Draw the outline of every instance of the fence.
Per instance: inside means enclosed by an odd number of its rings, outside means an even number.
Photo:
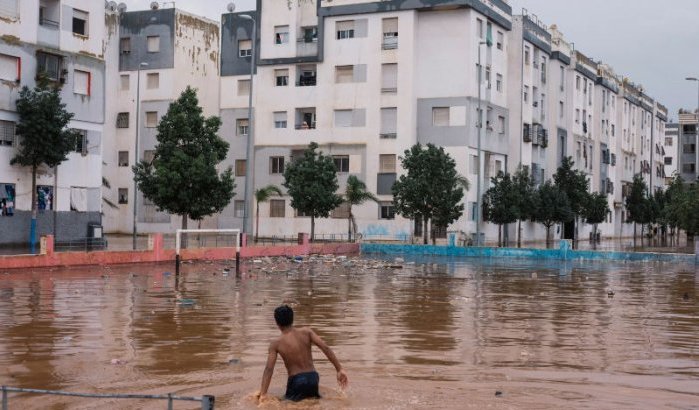
[[[28,393],[76,397],[106,399],[138,399],[161,400],[167,400],[167,409],[172,410],[174,401],[183,401],[200,402],[202,410],[214,410],[215,397],[210,395],[205,395],[201,397],[194,397],[176,396],[172,394],[162,395],[130,394],[103,394],[81,393],[76,393],[60,391],[18,388],[2,386],[2,410],[9,410],[9,392],[20,393]]]
[[[79,240],[65,241],[55,242],[54,249],[57,252],[69,252],[82,251],[87,252],[99,250],[103,250],[107,249],[107,240],[104,238],[84,238]]]

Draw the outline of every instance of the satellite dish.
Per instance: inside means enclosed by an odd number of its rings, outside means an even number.
[[[109,1],[107,5],[107,9],[110,11],[114,12],[118,10],[118,7],[116,2],[114,1]]]
[[[229,13],[233,13],[235,10],[235,4],[232,2],[227,5],[227,9]]]
[[[150,8],[153,10],[157,10],[159,7],[159,3],[154,1],[150,3]]]
[[[119,3],[117,7],[117,10],[120,12],[118,13],[123,13],[127,11],[127,5],[124,3]]]

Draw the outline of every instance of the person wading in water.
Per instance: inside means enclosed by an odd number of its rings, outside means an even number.
[[[320,398],[318,387],[319,383],[319,376],[314,367],[311,349],[312,345],[316,345],[326,356],[334,366],[337,372],[337,380],[342,389],[347,388],[348,378],[337,358],[329,346],[311,329],[306,327],[300,328],[293,327],[293,310],[286,304],[275,309],[274,313],[275,321],[282,334],[279,338],[270,343],[267,363],[263,374],[261,388],[257,398],[260,402],[265,398],[271,381],[278,353],[282,358],[288,373],[288,379],[285,400],[300,401],[307,398]]]

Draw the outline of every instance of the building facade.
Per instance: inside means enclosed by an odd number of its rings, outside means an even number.
[[[674,122],[666,124],[666,126],[663,147],[665,155],[664,158],[664,168],[666,180],[666,185],[670,184],[679,170],[678,166],[679,150],[680,146],[679,141],[679,124]]]
[[[682,111],[679,114],[679,130],[678,153],[678,171],[685,182],[695,182],[699,176],[697,169],[697,164],[699,160],[697,152],[699,121],[699,114]]]
[[[16,102],[22,87],[33,88],[38,74],[43,73],[53,84],[61,89],[60,95],[67,111],[75,114],[68,126],[79,131],[82,137],[68,159],[55,168],[39,167],[37,178],[38,235],[54,233],[58,242],[88,237],[88,223],[101,223],[102,145],[104,136],[105,88],[104,26],[105,16],[104,3],[86,0],[0,0],[0,112],[0,200],[4,205],[4,216],[0,216],[0,245],[28,243],[31,214],[32,183],[31,168],[10,165],[11,159],[16,155],[19,142],[15,134],[15,126],[18,120]]]

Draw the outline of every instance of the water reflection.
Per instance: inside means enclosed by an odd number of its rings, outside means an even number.
[[[277,335],[271,310],[282,302],[294,305],[297,325],[310,325],[332,345],[346,365],[356,386],[343,407],[387,407],[423,405],[458,409],[463,392],[441,393],[438,403],[429,398],[455,381],[470,387],[477,403],[480,392],[479,384],[496,382],[522,394],[512,405],[525,405],[527,396],[537,403],[535,388],[553,408],[572,397],[604,408],[619,403],[609,398],[616,389],[654,391],[659,400],[688,404],[699,399],[692,383],[699,375],[699,329],[698,278],[694,267],[678,267],[667,264],[530,264],[520,261],[429,259],[409,259],[400,270],[361,263],[347,264],[308,263],[268,267],[250,265],[247,277],[228,276],[218,264],[185,265],[178,281],[168,272],[170,265],[60,270],[5,274],[0,279],[0,383],[23,387],[76,390],[214,393],[223,407],[252,406],[245,398],[257,388],[269,340]],[[65,402],[20,397],[13,400],[27,407],[64,408]],[[331,389],[333,378],[329,362],[318,356],[324,385]],[[626,395],[629,407],[652,408],[655,402]],[[278,366],[272,393],[282,394],[285,372]]]

